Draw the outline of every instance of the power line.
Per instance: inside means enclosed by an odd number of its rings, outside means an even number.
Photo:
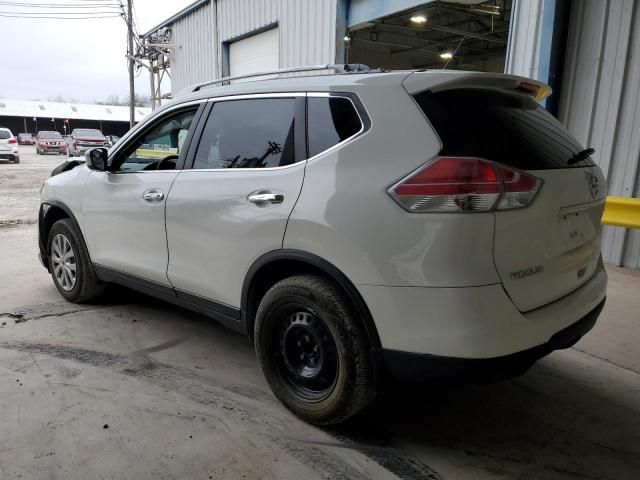
[[[105,0],[101,0],[103,3],[87,4],[37,4],[18,2],[14,2],[0,1],[0,5],[24,8],[53,8],[64,9],[75,8],[80,9],[103,8],[119,8],[119,5],[112,3],[104,3]]]
[[[49,19],[72,20],[97,19],[101,19],[120,18],[121,15],[97,16],[89,16],[83,17],[77,16],[73,17],[47,16],[29,16],[9,14],[0,11],[0,17],[7,18],[32,19]]]
[[[113,11],[102,11],[72,12],[27,12],[5,11],[0,11],[1,14],[8,15],[15,15],[24,16],[27,18],[34,16],[47,15],[62,15],[67,16],[84,15],[88,15],[92,16],[97,15],[114,15],[118,16],[122,15]]]

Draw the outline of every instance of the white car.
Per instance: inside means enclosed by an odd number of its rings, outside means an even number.
[[[6,159],[11,161],[14,163],[20,163],[20,159],[18,142],[9,129],[5,128],[0,128],[0,159]]]
[[[313,424],[336,424],[366,407],[387,377],[422,381],[439,377],[516,375],[553,350],[570,347],[592,328],[605,302],[607,278],[600,255],[600,222],[605,196],[605,179],[584,148],[536,100],[546,88],[535,81],[509,75],[455,71],[356,72],[259,81],[222,86],[200,85],[154,112],[110,150],[89,150],[85,164],[76,161],[61,168],[44,184],[39,222],[40,256],[63,298],[82,303],[101,293],[105,283],[114,282],[210,316],[252,338],[262,370],[275,395],[296,414]]]

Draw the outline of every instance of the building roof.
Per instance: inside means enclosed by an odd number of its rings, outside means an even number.
[[[61,119],[109,121],[129,122],[129,107],[125,106],[119,106],[73,103],[6,99],[0,98],[0,117],[5,116],[32,117],[47,117]],[[135,107],[135,121],[139,122],[152,111],[146,107]]]
[[[140,35],[140,38],[144,38],[165,27],[169,26],[190,13],[204,5],[210,2],[210,0],[197,0],[167,19],[161,23],[157,25],[145,33]]]

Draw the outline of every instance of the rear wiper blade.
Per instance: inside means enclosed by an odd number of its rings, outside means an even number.
[[[572,156],[567,162],[568,165],[572,165],[586,159],[594,153],[595,153],[595,149],[593,148],[588,148],[586,149],[581,151]]]

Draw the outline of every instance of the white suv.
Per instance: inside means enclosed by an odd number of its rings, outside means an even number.
[[[160,109],[126,135],[111,151],[96,148],[86,154],[86,164],[66,163],[44,184],[39,222],[40,256],[62,296],[75,303],[92,299],[111,281],[207,315],[252,338],[263,373],[276,396],[291,410],[313,424],[338,423],[368,405],[384,378],[423,380],[443,377],[519,374],[553,349],[567,348],[593,327],[605,301],[607,277],[600,256],[600,222],[605,196],[605,179],[586,151],[535,99],[546,87],[530,80],[507,75],[446,71],[367,72],[266,80],[222,86],[198,86]]]
[[[19,147],[17,139],[15,138],[10,130],[6,128],[0,128],[0,159],[6,159],[11,161],[14,163],[20,163]]]

